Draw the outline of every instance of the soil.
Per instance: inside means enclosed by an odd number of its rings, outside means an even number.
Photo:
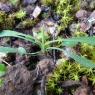
[[[61,54],[57,51],[55,51],[56,58],[54,60],[54,57],[52,51],[45,54],[40,54],[33,56],[35,55],[25,55],[21,56],[17,54],[10,54],[12,53],[7,54],[7,57],[2,58],[12,66],[7,66],[8,70],[6,74],[3,77],[4,81],[4,85],[0,88],[0,95],[47,95],[47,89],[46,87],[48,78],[51,76],[53,71],[56,67],[55,60],[57,60],[63,54]],[[16,25],[13,25],[13,29],[21,33],[23,33],[35,36],[43,25],[44,27],[46,32],[50,31],[51,32],[61,23],[57,22],[59,21],[61,17],[58,15],[57,15],[52,11],[50,6],[41,6],[42,10],[42,13],[48,13],[48,17],[45,18],[40,15],[39,14],[39,19],[34,16],[33,18],[31,14],[37,5],[40,5],[39,0],[23,0],[23,2],[22,6],[26,8],[25,9],[27,12],[27,17],[31,18],[32,20],[36,19],[34,24],[25,28],[20,20],[15,20]],[[56,36],[58,36],[58,35],[65,38],[71,37],[74,33],[76,29],[77,25],[77,21],[79,20],[80,26],[82,31],[87,32],[87,30],[89,35],[90,34],[88,30],[92,27],[90,27],[87,22],[88,18],[95,17],[95,11],[93,11],[95,8],[95,0],[82,0],[81,3],[81,10],[78,11],[75,16],[76,16],[75,22],[73,22],[63,31],[59,33],[57,29],[56,30]],[[72,80],[60,81],[58,82],[58,86],[64,89],[64,93],[60,94],[63,95],[73,95],[71,94],[70,94],[68,89],[75,88],[76,88],[74,95],[95,95],[95,87],[89,87],[88,81],[87,77],[83,76],[82,77],[81,82],[73,81]],[[25,48],[27,52],[36,52],[40,50],[39,46],[32,44],[29,42],[16,38],[6,38],[8,37],[0,39],[0,45],[3,46],[19,47],[23,47]],[[7,3],[7,7],[3,8],[6,5],[1,3],[0,4],[0,10],[4,11],[6,12],[8,16],[8,12],[16,11],[17,5],[12,11],[8,4]],[[6,27],[8,26],[4,25],[2,28],[0,24],[0,30],[8,29]],[[6,3],[6,0],[0,0],[0,2]],[[94,25],[93,30],[95,33],[94,26],[95,28],[95,23]],[[51,93],[50,93],[50,95],[55,95]],[[50,33],[46,33],[49,35],[50,35]],[[91,37],[94,33],[90,35]],[[79,52],[78,49],[77,47],[77,51]],[[33,6],[29,6],[32,5],[33,3]],[[34,30],[35,32],[35,33],[33,32]]]

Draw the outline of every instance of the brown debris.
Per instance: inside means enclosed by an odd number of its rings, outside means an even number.
[[[8,71],[5,77],[4,84],[4,85],[0,90],[0,95],[32,95],[33,85],[35,81],[36,77],[36,72],[34,71],[31,72],[27,70],[27,69],[24,65],[20,64],[19,64],[9,67]]]
[[[54,67],[54,63],[52,59],[45,59],[41,60],[37,65],[37,68],[39,71],[41,75],[43,75],[47,74],[53,70],[55,66]]]

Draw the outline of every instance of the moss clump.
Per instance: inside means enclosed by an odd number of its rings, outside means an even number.
[[[1,29],[13,29],[13,27],[15,23],[15,21],[13,17],[7,15],[5,12],[1,11],[0,12],[0,25]]]
[[[19,23],[16,28],[23,29],[32,27],[37,23],[38,23],[39,20],[37,19],[34,20],[30,19],[25,19],[25,20]]]
[[[54,0],[41,0],[41,2],[40,0],[41,4],[45,5],[49,6],[47,5],[52,5],[54,2]]]
[[[80,7],[79,8],[80,4],[79,6],[80,2],[79,4],[80,0],[56,0],[55,5],[55,9],[56,13],[60,15],[61,17],[59,29],[63,30],[68,27],[69,23],[70,24],[74,17],[74,14]],[[76,6],[77,6],[77,7],[76,8]]]
[[[55,70],[54,71],[52,75],[48,80],[48,87],[47,85],[49,94],[50,92],[56,95],[60,95],[61,94],[61,90],[62,91],[65,89],[61,89],[58,84],[58,82],[62,81],[71,80],[80,81],[80,78],[84,75],[86,75],[88,79],[88,81],[89,81],[93,84],[91,85],[95,85],[95,80],[94,82],[95,77],[95,73],[94,75],[95,69],[88,68],[84,67],[79,64],[74,62],[66,61],[63,59],[62,59],[58,62],[59,64]]]
[[[14,14],[17,19],[22,19],[26,16],[26,12],[22,10],[20,10]]]

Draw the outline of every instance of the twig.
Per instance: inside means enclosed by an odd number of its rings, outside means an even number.
[[[11,66],[9,63],[2,59],[0,59],[0,60],[9,66]]]

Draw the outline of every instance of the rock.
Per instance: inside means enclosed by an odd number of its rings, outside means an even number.
[[[83,9],[79,10],[76,14],[76,18],[81,19],[81,20],[88,17],[88,12],[85,10],[81,10]]]
[[[0,3],[0,10],[6,12],[7,13],[12,11],[12,5],[10,4],[6,4]]]
[[[39,69],[40,75],[46,75],[52,71],[53,71],[53,70],[55,66],[53,65],[55,65],[52,59],[46,59],[46,58],[42,60],[38,63],[36,68],[37,68],[38,71]]]
[[[81,24],[80,22],[80,30],[85,32],[90,29],[91,25],[87,22],[86,23],[82,22]]]
[[[82,84],[78,81],[68,80],[65,81],[58,84],[60,84],[62,88],[71,88],[74,87],[72,88],[80,86]]]
[[[47,11],[51,10],[51,8],[47,6],[42,5],[41,8],[43,13],[44,12],[49,12]]]
[[[77,88],[74,94],[75,95],[90,95],[88,91],[88,88],[86,87],[81,87]]]
[[[61,15],[60,17],[59,15],[54,13],[53,16],[52,16],[55,21],[59,21],[61,19]]]
[[[33,10],[34,10],[34,6],[29,5],[25,8],[26,14],[30,15],[28,14],[32,14]]]
[[[36,18],[39,16],[42,10],[41,9],[39,6],[36,6],[32,14],[33,17]]]
[[[91,8],[92,10],[95,9],[95,0],[92,2],[91,2],[89,6],[90,6],[90,10]]]
[[[72,23],[69,27],[70,31],[72,32],[76,32],[76,31],[78,27],[76,26],[78,26],[77,23]]]
[[[37,0],[23,0],[23,5],[29,5],[33,4],[37,2]]]
[[[80,5],[81,9],[84,9],[91,10],[95,9],[95,5],[94,7],[95,3],[95,0],[81,0]]]
[[[81,9],[88,9],[89,8],[88,3],[86,0],[81,0],[81,1],[80,5]]]
[[[89,18],[95,18],[95,11],[94,11],[90,14]]]
[[[88,85],[88,79],[86,75],[82,76],[81,78],[82,86],[83,84],[86,88]]]

